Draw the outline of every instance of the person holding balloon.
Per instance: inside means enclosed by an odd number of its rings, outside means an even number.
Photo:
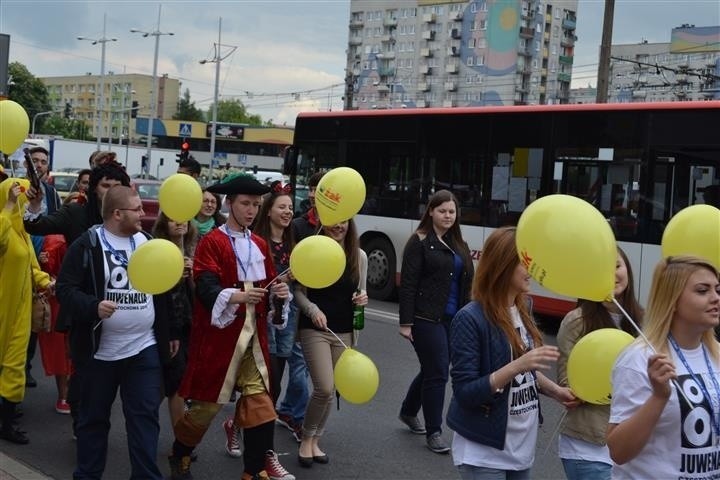
[[[550,367],[560,356],[557,347],[542,345],[542,335],[533,321],[529,299],[530,277],[516,250],[516,230],[513,226],[496,229],[487,239],[472,284],[472,300],[455,315],[450,330],[451,375],[453,395],[446,419],[449,427],[455,431],[452,446],[453,461],[463,479],[527,479],[534,460],[540,411],[539,392],[547,395],[567,406],[575,405],[577,400],[568,388],[558,386],[539,371]]]
[[[271,378],[267,333],[267,317],[275,298],[282,300],[283,317],[288,316],[289,292],[287,284],[277,281],[270,284],[277,274],[267,243],[249,230],[258,213],[262,197],[270,189],[257,181],[251,174],[229,174],[220,182],[208,188],[209,193],[225,194],[230,216],[226,224],[209,232],[197,246],[193,266],[196,289],[188,364],[179,391],[181,397],[191,400],[191,406],[174,426],[175,439],[170,458],[171,478],[175,480],[192,478],[190,466],[192,452],[201,441],[214,419],[235,390],[239,392],[233,424],[243,430],[243,480],[271,477],[280,480],[294,480],[294,476],[285,470],[274,451],[274,425],[276,414],[271,395]]]
[[[416,231],[407,242],[403,256],[399,301],[400,335],[412,343],[420,363],[420,371],[413,380],[402,403],[399,418],[415,434],[425,434],[428,448],[435,453],[447,453],[450,449],[441,437],[442,418],[449,365],[449,334],[452,317],[470,300],[470,288],[474,269],[469,249],[461,234],[458,199],[448,190],[438,190],[430,199]],[[417,417],[421,406],[425,420],[425,427]]]
[[[663,258],[655,269],[644,321],[643,336],[622,352],[616,362],[612,374],[612,400],[607,439],[610,455],[615,464],[612,469],[612,477],[617,479],[658,478],[708,479],[720,476],[720,380],[720,346],[715,339],[713,330],[720,322],[720,281],[717,267],[704,258],[683,255]]]
[[[169,291],[171,311],[180,328],[180,342],[178,352],[164,368],[164,391],[167,398],[171,424],[173,425],[184,415],[184,399],[177,394],[178,389],[186,367],[192,318],[192,300],[194,296],[194,284],[192,278],[192,261],[197,241],[197,230],[191,222],[176,222],[168,218],[161,210],[152,229],[153,238],[169,240],[179,248],[183,254],[184,266],[182,277],[178,283]]]
[[[49,275],[41,270],[28,235],[23,228],[22,219],[22,212],[27,199],[25,194],[30,186],[26,179],[8,178],[0,183],[0,363],[0,400],[2,404],[0,412],[1,429],[0,438],[18,444],[28,444],[29,438],[15,426],[17,406],[25,397],[25,361],[31,327],[30,323],[33,285],[39,290],[51,288],[51,280]]]
[[[366,290],[367,256],[360,247],[356,228],[353,218],[333,225],[323,225],[321,235],[327,236],[341,245],[345,255],[344,270],[335,282],[323,288],[311,288],[303,285],[296,289],[296,301],[300,311],[299,326],[299,335],[309,372],[312,380],[313,388],[304,418],[302,429],[303,434],[298,453],[298,461],[302,467],[309,468],[315,463],[328,464],[329,456],[319,447],[319,442],[325,431],[335,391],[333,369],[344,351],[353,342],[353,310],[355,305],[365,305],[369,302]],[[303,277],[313,272],[298,271],[295,275],[301,283]],[[312,241],[312,236],[302,242]]]
[[[137,193],[129,187],[118,185],[109,189],[104,196],[102,207],[103,224],[87,231],[69,247],[57,279],[57,296],[62,310],[70,319],[70,350],[76,371],[80,372],[79,401],[79,420],[76,428],[77,446],[75,478],[102,478],[106,463],[112,406],[120,388],[126,425],[129,454],[133,478],[163,479],[156,462],[159,433],[159,407],[162,400],[163,376],[162,365],[177,353],[179,333],[169,312],[167,295],[152,295],[139,290],[134,280],[130,282],[132,255],[152,241],[141,229],[142,202]]]
[[[609,401],[605,404],[594,404],[589,398],[587,402],[567,411],[560,430],[558,451],[568,480],[610,480],[612,463],[606,443],[606,432],[610,412]],[[579,299],[577,308],[568,313],[562,321],[557,334],[557,342],[560,354],[557,364],[558,384],[568,387],[568,359],[576,343],[587,334],[603,329],[619,329],[633,336],[637,335],[634,328],[624,316],[617,305],[608,301],[602,302]],[[643,310],[635,297],[633,272],[625,252],[618,247],[615,269],[615,287],[612,296],[637,324],[642,322]],[[579,380],[591,386],[596,385],[603,388],[595,374],[599,365],[587,359],[588,364],[580,365],[582,375]],[[606,360],[610,366],[615,359],[606,354]],[[582,358],[573,356],[573,361],[582,362]],[[570,388],[574,387],[573,383],[569,383]]]

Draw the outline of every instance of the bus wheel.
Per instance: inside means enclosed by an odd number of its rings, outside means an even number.
[[[364,249],[368,257],[367,290],[370,297],[379,300],[390,300],[395,291],[396,258],[393,246],[390,242],[380,237],[370,238],[364,247]]]

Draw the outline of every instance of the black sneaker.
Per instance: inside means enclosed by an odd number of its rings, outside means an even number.
[[[413,416],[401,414],[399,416],[399,420],[405,424],[409,428],[412,433],[417,434],[426,434],[426,429],[417,417],[418,416]]]
[[[0,431],[0,438],[8,441],[12,443],[24,445],[29,443],[29,439],[25,434],[26,432],[20,430],[13,426],[6,427],[4,426]]]
[[[177,457],[173,455],[168,457],[169,461],[171,474],[170,479],[173,480],[194,480],[190,469],[191,460],[190,456]]]
[[[450,447],[445,443],[441,436],[440,432],[436,432],[427,437],[426,442],[429,449],[434,452],[440,454],[446,454],[450,451]]]
[[[33,388],[37,387],[37,382],[31,374],[30,371],[26,371],[26,381],[25,385],[29,388]]]

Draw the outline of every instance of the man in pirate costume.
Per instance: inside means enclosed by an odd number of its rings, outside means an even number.
[[[174,426],[175,440],[170,458],[171,476],[173,480],[193,479],[190,469],[190,456],[195,446],[199,444],[213,419],[225,403],[229,403],[234,389],[239,393],[235,411],[234,424],[244,429],[243,480],[258,479],[295,480],[280,464],[273,450],[275,411],[270,390],[270,369],[267,331],[270,300],[275,296],[285,300],[283,316],[287,318],[289,291],[286,284],[277,281],[267,289],[268,284],[277,274],[266,242],[248,230],[259,210],[261,196],[270,190],[248,174],[237,174],[226,177],[223,181],[208,188],[211,193],[225,194],[230,213],[226,224],[203,237],[196,250],[193,268],[197,297],[194,308],[187,368],[179,392],[182,397],[191,400],[191,407]]]

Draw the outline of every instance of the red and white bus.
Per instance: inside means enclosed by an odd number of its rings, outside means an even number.
[[[720,101],[698,102],[562,105],[346,111],[300,114],[297,119],[293,147],[287,150],[285,170],[293,183],[302,183],[314,171],[349,165],[363,176],[367,189],[366,203],[356,218],[363,247],[369,256],[368,289],[372,298],[387,299],[393,295],[399,277],[404,245],[417,225],[430,194],[439,189],[453,190],[460,202],[463,234],[476,258],[487,235],[496,227],[516,224],[525,206],[541,196],[556,193],[575,195],[595,205],[608,219],[619,242],[631,259],[640,298],[645,303],[654,266],[659,259],[662,232],[671,216],[689,205],[712,202],[711,195],[720,183]],[[535,286],[536,311],[558,317],[573,307],[576,299],[563,298]]]

